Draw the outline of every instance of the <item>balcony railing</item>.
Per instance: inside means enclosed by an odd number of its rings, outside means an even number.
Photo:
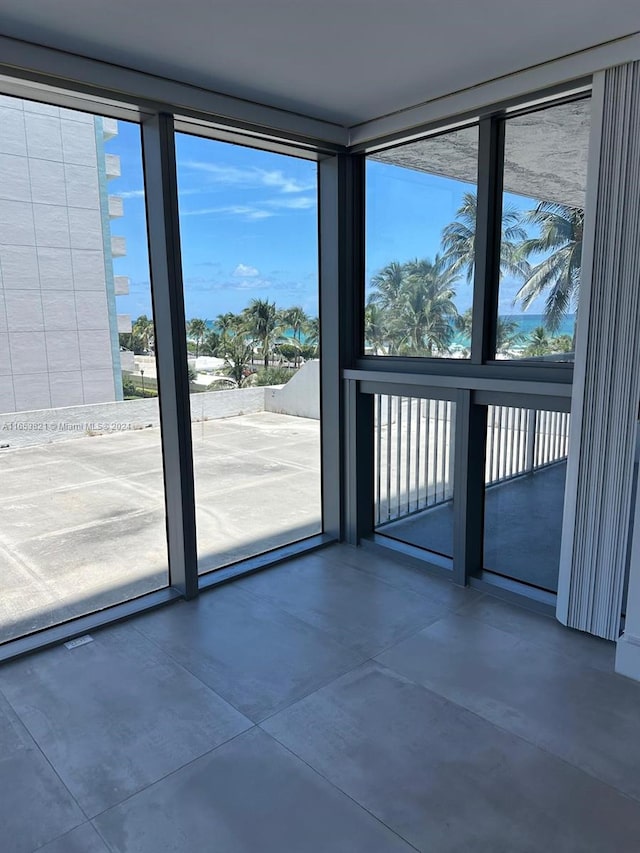
[[[383,395],[376,395],[374,407],[375,421],[375,526],[380,525],[449,501],[453,498],[455,402]],[[566,459],[568,451],[569,414],[500,406],[488,406],[485,479],[486,485],[494,485]]]

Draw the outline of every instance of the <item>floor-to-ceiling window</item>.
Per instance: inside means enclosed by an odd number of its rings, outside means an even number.
[[[153,315],[148,260],[140,127],[135,123],[4,95],[0,102],[0,514],[0,641],[5,641],[164,587],[168,582],[163,470],[154,351]]]
[[[319,533],[322,529],[320,474],[320,401],[317,214],[317,166],[315,162],[179,132],[175,137],[191,410],[195,485],[198,568],[201,573]]]

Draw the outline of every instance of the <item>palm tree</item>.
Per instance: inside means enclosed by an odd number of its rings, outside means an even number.
[[[536,298],[546,293],[545,308],[545,325],[552,332],[557,331],[564,316],[577,306],[577,299],[579,291],[584,223],[584,213],[582,209],[554,202],[541,201],[534,210],[528,212],[523,218],[523,223],[539,227],[539,236],[524,240],[520,248],[521,256],[527,258],[533,254],[550,253],[545,259],[529,270],[528,276],[515,297],[526,310]]]
[[[244,316],[247,332],[253,336],[260,344],[266,369],[269,365],[269,359],[273,346],[281,332],[281,326],[275,304],[267,300],[253,299],[248,307],[244,311]]]
[[[437,255],[433,261],[426,259],[413,261],[406,264],[404,282],[398,302],[398,310],[395,319],[400,337],[400,350],[406,354],[431,356],[436,352],[441,353],[447,351],[454,335],[459,315],[454,302],[455,294],[454,286],[457,275],[443,256]]]
[[[498,317],[496,336],[496,352],[499,354],[508,354],[516,347],[522,346],[526,341],[526,335],[521,332],[519,323],[515,320],[507,317]]]
[[[217,356],[219,351],[222,339],[218,332],[210,328],[206,333],[202,341],[201,350],[202,355],[213,356]]]
[[[369,298],[369,302],[378,304],[381,308],[386,309],[393,308],[396,303],[403,286],[405,277],[405,270],[403,265],[396,261],[394,261],[385,266],[379,273],[372,277],[371,284],[373,291]]]
[[[374,302],[370,302],[365,308],[364,323],[364,332],[365,340],[375,355],[385,352],[385,345],[388,340],[388,332],[385,320],[385,312],[379,305]]]
[[[456,220],[445,227],[442,233],[442,244],[445,258],[449,261],[454,272],[459,273],[464,272],[467,283],[471,283],[474,274],[475,260],[475,243],[477,208],[477,195],[470,191],[464,194],[462,203],[456,214]],[[519,212],[513,206],[503,209],[500,265],[501,273],[520,276],[528,272],[527,263],[520,250],[520,243],[527,238],[527,233],[522,225]]]
[[[295,357],[295,365],[298,366],[302,344],[302,334],[306,329],[309,319],[306,313],[301,306],[294,306],[290,308],[283,310],[280,314],[282,325],[290,329],[293,334],[293,341],[297,349],[297,353]]]
[[[219,314],[215,321],[215,326],[222,339],[228,338],[232,333],[236,333],[242,324],[243,323],[243,319],[241,315],[234,314],[233,312],[228,312],[223,314]]]
[[[315,348],[315,353],[307,357],[317,358],[318,356],[320,341],[320,325],[318,317],[309,317],[305,330],[306,340],[304,348],[313,351]]]
[[[137,336],[141,343],[143,350],[147,351],[150,349],[151,343],[154,337],[154,326],[153,321],[143,314],[138,317],[132,326],[132,335]]]
[[[199,355],[200,346],[208,329],[206,321],[199,318],[194,318],[187,322],[187,333],[190,339],[191,339],[195,342],[196,350],[196,359]]]
[[[233,336],[222,340],[219,351],[221,355],[225,360],[225,364],[224,373],[236,381],[237,385],[240,386],[248,373],[248,369],[253,357],[253,346],[251,341],[247,341],[242,334],[237,334]]]
[[[470,352],[472,333],[472,316],[473,310],[470,306],[463,314],[459,315],[456,325],[458,330],[461,332],[464,337],[465,348]]]
[[[519,322],[510,318],[498,317],[496,335],[496,353],[501,354],[507,354],[515,347],[520,346],[526,342],[526,337],[520,330]],[[472,328],[472,308],[468,308],[458,319],[457,327],[464,336],[466,349],[469,351],[471,346]]]
[[[542,356],[550,353],[551,341],[544,326],[539,326],[534,329],[532,333],[527,347],[523,353],[527,356]]]
[[[301,306],[294,306],[281,312],[282,324],[290,328],[293,333],[294,338],[300,343],[302,334],[305,330],[309,317]]]
[[[394,260],[385,266],[379,273],[372,277],[370,284],[372,289],[368,301],[368,305],[375,305],[379,308],[384,319],[388,341],[388,355],[395,355],[398,351],[399,332],[394,328],[396,321],[400,296],[406,285],[406,266]]]

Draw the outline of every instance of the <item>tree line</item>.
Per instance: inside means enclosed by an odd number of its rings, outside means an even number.
[[[264,299],[252,299],[249,305],[239,313],[228,312],[217,316],[213,322],[196,317],[186,322],[187,350],[196,356],[215,356],[225,360],[223,371],[239,385],[253,369],[257,357],[266,371],[275,362],[288,362],[298,367],[301,361],[318,357],[319,347],[319,322],[317,317],[308,315],[300,305],[278,310],[275,302]],[[131,333],[120,335],[120,345],[138,354],[151,352],[154,347],[154,334],[153,321],[145,315],[141,315],[133,322]]]
[[[460,314],[455,303],[458,284],[464,279],[469,285],[474,278],[477,196],[471,192],[465,193],[455,221],[443,228],[440,252],[433,257],[389,263],[371,279],[371,291],[365,309],[365,340],[373,354],[434,356],[449,354],[457,335],[469,344],[471,335],[471,310]],[[581,209],[552,202],[540,202],[533,210],[521,212],[509,207],[503,211],[499,265],[501,275],[508,275],[520,283],[514,302],[526,311],[539,296],[544,296],[544,324],[528,336],[522,334],[515,319],[498,318],[497,353],[506,353],[518,347],[526,355],[543,355],[549,352],[569,351],[574,347],[570,336],[557,334],[563,318],[577,307],[581,262],[584,214]]]

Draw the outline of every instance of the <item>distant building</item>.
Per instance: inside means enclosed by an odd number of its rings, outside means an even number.
[[[130,331],[130,318],[116,313],[116,296],[128,293],[129,279],[114,274],[112,259],[126,254],[125,238],[111,235],[110,220],[122,216],[123,199],[108,194],[108,181],[120,175],[119,156],[105,153],[104,142],[119,133],[115,120],[2,95],[0,107],[0,413],[122,400],[122,383],[118,333]]]

